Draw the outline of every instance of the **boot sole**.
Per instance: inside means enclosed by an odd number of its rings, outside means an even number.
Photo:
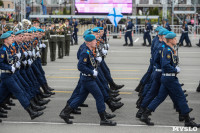
[[[31,116],[31,120],[32,120],[44,114],[42,111],[41,113],[36,115],[32,117]]]
[[[69,118],[67,118],[63,116],[59,115],[61,119],[62,119],[66,122],[65,123],[69,124],[73,124],[73,121],[70,121]],[[67,119],[69,120],[66,120]]]

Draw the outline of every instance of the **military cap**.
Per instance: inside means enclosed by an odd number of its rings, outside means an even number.
[[[38,29],[38,32],[44,32],[44,30],[42,29]]]
[[[83,38],[85,38],[86,35],[91,34],[92,34],[92,33],[91,29],[86,30],[83,34]]]
[[[18,23],[18,20],[13,20],[13,23]]]
[[[151,19],[147,18],[145,19],[149,21]]]
[[[13,31],[9,31],[5,32],[8,33],[13,34]]]
[[[0,20],[6,20],[6,18],[7,17],[4,16],[0,17]]]
[[[156,32],[160,32],[158,31],[162,29],[162,28],[163,27],[159,26],[155,29]]]
[[[172,39],[176,37],[176,35],[173,31],[172,33],[168,33],[165,37],[167,39]]]
[[[33,21],[31,22],[36,22],[40,23],[39,19],[35,18],[31,20]]]
[[[165,29],[161,29],[158,34],[159,35],[163,35],[164,32],[169,30]]]
[[[86,35],[84,39],[86,40],[84,41],[90,42],[96,39],[96,38],[93,34],[89,34],[87,35]]]
[[[16,32],[15,35],[23,34],[24,32],[24,30],[20,30]]]
[[[9,33],[5,33],[1,35],[0,39],[5,39],[11,36],[11,34]]]
[[[98,26],[99,30],[104,30],[103,27],[99,27]]]
[[[32,33],[33,31],[30,29],[27,30],[28,33]]]
[[[99,33],[99,29],[96,27],[97,28],[93,28],[92,31],[95,33]]]
[[[164,30],[162,34],[164,35],[168,35],[166,34],[173,33],[167,30],[165,30],[165,32]]]

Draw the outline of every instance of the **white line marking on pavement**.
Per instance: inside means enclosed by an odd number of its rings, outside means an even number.
[[[138,37],[134,42],[136,42],[140,39]]]
[[[66,125],[66,123],[62,123],[58,122],[59,123],[49,122],[25,122],[11,121],[4,121],[1,123],[12,124],[38,124],[53,125]],[[118,127],[150,127],[146,125],[138,125],[124,124],[117,124]],[[88,126],[99,126],[99,124],[91,123],[74,123],[72,125]],[[170,126],[158,125],[156,125],[151,127],[155,127],[162,128],[164,127],[165,128],[172,128],[175,126]]]

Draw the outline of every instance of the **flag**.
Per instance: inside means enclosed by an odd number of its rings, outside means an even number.
[[[113,24],[116,28],[118,23],[121,19],[122,17],[123,19],[123,15],[121,14],[121,10],[117,8],[118,9],[114,8],[109,12],[109,13],[107,17],[108,17],[112,24]]]

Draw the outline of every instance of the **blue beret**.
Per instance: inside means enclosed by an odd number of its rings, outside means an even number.
[[[9,33],[5,33],[1,35],[0,39],[5,39],[11,36],[11,34]]]
[[[98,33],[99,31],[99,29],[97,27],[92,30],[93,32]]]
[[[167,39],[172,39],[176,37],[176,35],[173,31],[172,33],[168,33],[165,37]]]
[[[8,33],[13,34],[13,31],[9,31],[5,32]]]
[[[91,34],[92,34],[92,33],[91,29],[86,30],[83,34],[83,38],[85,38],[86,35]]]
[[[30,29],[27,30],[28,33],[32,33],[32,30]]]
[[[168,35],[166,34],[171,33],[170,31],[166,30],[165,31],[164,30],[162,34],[164,35]]]
[[[160,29],[158,35],[164,35],[162,34],[166,31],[169,31],[165,29],[161,29],[161,31]]]
[[[15,35],[18,35],[23,33],[24,31],[25,30],[20,30],[16,32]]]
[[[96,39],[96,37],[92,34],[87,34],[84,39],[86,40],[84,41],[90,42]]]
[[[148,18],[146,18],[146,20],[151,20]]]
[[[99,27],[98,26],[99,30],[103,30],[103,27]]]
[[[163,27],[159,26],[155,29],[156,32],[160,32],[158,31],[162,29],[162,28]]]
[[[168,19],[163,19],[166,21],[168,21]]]
[[[103,19],[102,17],[101,21],[105,20]]]
[[[41,29],[37,29],[38,32],[43,32],[43,30]]]

